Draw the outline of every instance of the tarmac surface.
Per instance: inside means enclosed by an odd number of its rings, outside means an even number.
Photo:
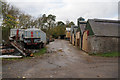
[[[47,45],[47,51],[45,55],[30,58],[26,58],[13,60],[2,60],[2,77],[5,78],[117,78],[118,76],[118,59],[116,58],[110,58],[102,57],[90,56],[88,55],[84,52],[80,50],[76,47],[69,43],[69,41],[63,40],[56,40]]]

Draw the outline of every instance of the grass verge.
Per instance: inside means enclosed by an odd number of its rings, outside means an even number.
[[[39,56],[44,54],[44,52],[45,54],[47,50],[46,46],[45,48],[40,49],[40,51],[36,53],[32,54],[35,56]]]
[[[106,57],[120,57],[120,53],[116,52],[111,52],[107,53],[101,53],[96,54],[94,53],[89,55],[95,56],[99,56]]]

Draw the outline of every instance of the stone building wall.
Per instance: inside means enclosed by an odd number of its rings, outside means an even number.
[[[88,42],[87,43],[88,47],[88,51],[86,52],[91,53],[102,53],[113,52],[117,52],[118,51],[118,47],[120,44],[119,42],[118,44],[118,39],[120,39],[120,38],[114,37],[102,37],[92,36],[88,36]]]

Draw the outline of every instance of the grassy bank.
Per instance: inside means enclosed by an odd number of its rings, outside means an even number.
[[[99,56],[106,57],[118,57],[119,56],[120,58],[120,53],[116,52],[111,52],[107,53],[101,53],[96,54],[94,53],[89,55],[95,56]]]
[[[34,53],[34,56],[39,56],[45,53],[46,53],[47,49],[46,47],[41,49],[40,50],[40,51],[36,53]]]

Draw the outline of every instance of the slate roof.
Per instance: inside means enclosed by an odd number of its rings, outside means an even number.
[[[76,26],[72,25],[71,28],[71,36],[73,32],[76,31],[77,31],[78,27],[79,26]]]
[[[74,34],[76,34],[78,27],[79,26],[74,26],[74,32],[73,30]]]
[[[84,21],[80,21],[79,24],[80,29],[81,33],[82,35],[85,30],[86,24],[88,22]]]
[[[94,35],[99,36],[109,36],[120,37],[120,35],[118,33],[120,30],[120,29],[117,28],[120,28],[120,21],[116,20],[111,20],[97,19],[88,19],[88,21],[91,27],[93,32],[94,32]],[[119,31],[118,32],[118,30],[119,30]]]

